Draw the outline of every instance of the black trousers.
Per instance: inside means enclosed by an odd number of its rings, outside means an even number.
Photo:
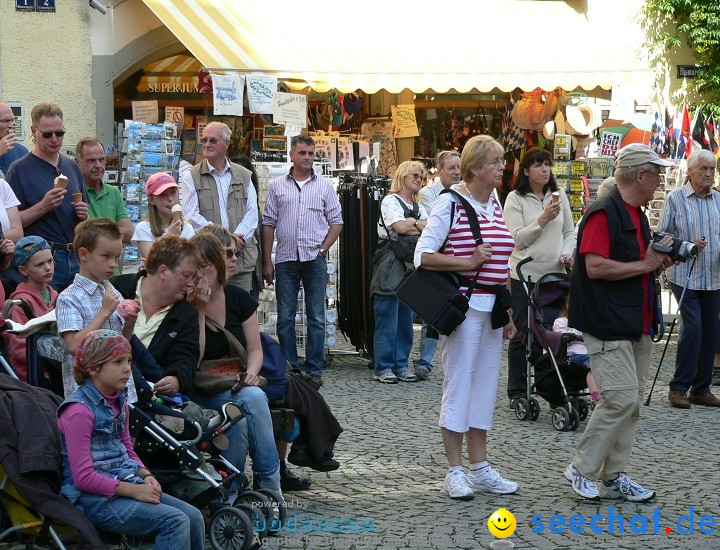
[[[528,312],[529,300],[522,283],[518,280],[511,278],[511,291],[513,315],[513,322],[517,330],[517,335],[508,342],[508,371],[507,394],[510,399],[527,396],[526,347],[528,328]],[[529,292],[533,291],[535,283],[527,283]]]

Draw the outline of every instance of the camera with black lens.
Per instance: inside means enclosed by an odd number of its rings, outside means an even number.
[[[653,250],[662,253],[668,254],[670,258],[673,262],[685,262],[690,258],[696,256],[699,252],[699,247],[694,243],[680,239],[664,232],[655,232],[653,236]],[[673,241],[672,245],[661,244],[660,241],[666,236],[670,236]]]

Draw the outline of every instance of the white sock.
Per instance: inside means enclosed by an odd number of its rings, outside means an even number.
[[[463,467],[461,466],[451,466],[448,468],[448,472],[451,473],[458,471],[462,473],[463,471]]]
[[[489,464],[487,460],[476,463],[472,463],[470,466],[470,472],[474,474],[483,474],[489,468]]]

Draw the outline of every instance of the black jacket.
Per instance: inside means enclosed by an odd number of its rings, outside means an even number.
[[[166,375],[175,376],[179,379],[181,393],[187,394],[190,392],[192,380],[199,361],[199,322],[197,312],[193,306],[184,300],[175,303],[164,318],[147,349],[163,369]],[[111,280],[114,287],[127,299],[134,299],[138,280],[148,274],[144,270],[134,274],[120,275]]]
[[[601,340],[625,340],[638,341],[643,333],[643,308],[646,303],[642,283],[643,275],[615,281],[600,279],[592,279],[588,276],[584,256],[577,254],[571,280],[569,323],[572,327],[587,333]],[[639,261],[641,251],[638,246],[637,231],[641,231],[644,245],[646,249],[650,240],[650,228],[645,214],[640,213],[641,227],[637,228],[633,224],[624,202],[618,190],[614,188],[609,196],[597,201],[588,209],[578,229],[578,251],[582,240],[586,222],[592,213],[603,210],[607,213],[610,238],[610,259],[622,262]]]
[[[0,460],[9,478],[21,496],[27,500],[31,508],[49,517],[78,529],[82,548],[104,548],[95,528],[82,512],[59,494],[62,476],[59,433],[56,412],[62,398],[45,389],[32,386],[5,375],[0,375]]]

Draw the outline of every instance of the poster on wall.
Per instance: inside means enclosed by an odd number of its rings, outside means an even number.
[[[419,135],[415,113],[415,109],[414,105],[399,105],[395,106],[391,106],[392,118],[395,130],[394,135],[395,138],[400,138],[415,137]]]
[[[602,132],[601,136],[599,152],[599,156],[606,157],[614,157],[619,149],[623,137],[620,133],[606,132]]]
[[[285,126],[307,128],[307,97],[302,94],[294,94],[279,92],[274,95],[273,104],[273,124],[285,124]]]
[[[251,114],[273,114],[273,99],[277,91],[277,76],[258,74],[250,75],[246,75],[248,107]]]
[[[183,123],[184,117],[184,107],[168,106],[165,109],[165,121],[171,122],[177,126]]]
[[[212,74],[214,111],[214,115],[222,115],[243,116],[243,95],[245,76],[237,74],[227,75],[220,75]]]
[[[337,167],[337,138],[333,138],[325,136],[323,137],[314,137],[315,145],[315,158],[317,162],[325,162],[329,163],[329,168],[334,171]]]
[[[153,124],[158,123],[158,100],[148,100],[146,101],[132,101],[132,116],[133,120],[138,122],[153,123]]]
[[[342,170],[350,170],[354,169],[353,143],[348,138],[340,137],[337,144],[337,169]]]

